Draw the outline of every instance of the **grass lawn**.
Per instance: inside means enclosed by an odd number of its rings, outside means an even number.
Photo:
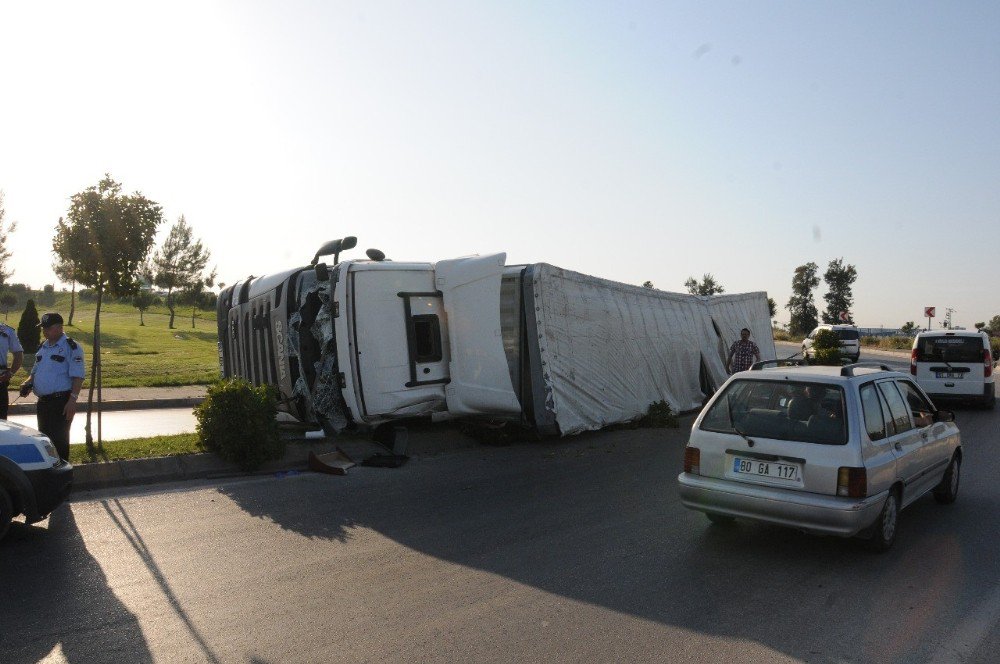
[[[196,433],[128,439],[103,442],[101,449],[92,454],[87,449],[86,445],[70,445],[70,462],[75,465],[132,459],[181,455],[205,452]]]
[[[104,303],[101,310],[102,382],[103,387],[144,387],[207,384],[219,378],[215,311],[199,311],[193,328],[190,308],[178,308],[173,330],[168,328],[169,312],[164,306],[153,307],[143,314],[145,325],[140,325],[140,313],[128,304]],[[85,386],[89,386],[93,354],[95,304],[77,300],[72,326],[64,325],[65,333],[83,346],[87,368]],[[59,311],[68,322],[69,294],[58,294],[54,305],[36,305],[40,313],[50,310]],[[21,312],[12,312],[6,322],[16,328]],[[19,385],[27,376],[20,372],[13,382]]]

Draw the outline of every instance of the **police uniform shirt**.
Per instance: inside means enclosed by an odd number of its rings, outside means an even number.
[[[74,344],[76,348],[71,348],[68,338],[64,333],[52,346],[46,339],[39,347],[31,373],[33,377],[33,387],[35,394],[41,396],[70,391],[72,386],[72,379],[77,378],[83,379],[85,375],[83,350],[79,344]]]
[[[23,352],[23,348],[14,329],[6,324],[0,324],[0,369],[5,369],[9,367],[8,358],[10,353]]]

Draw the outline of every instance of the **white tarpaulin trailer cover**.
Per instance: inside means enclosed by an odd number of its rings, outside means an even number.
[[[706,397],[726,381],[725,361],[731,344],[739,338],[740,328],[749,327],[763,359],[776,359],[766,293],[762,292],[707,297],[665,292],[597,278],[542,263],[529,266],[525,275],[526,312],[529,338],[538,342],[536,354],[541,370],[541,392],[536,400],[535,422],[555,424],[563,435],[601,428],[612,423],[629,421],[645,415],[651,402],[665,401],[677,412],[699,408]]]

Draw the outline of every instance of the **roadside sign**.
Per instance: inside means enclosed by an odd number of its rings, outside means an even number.
[[[925,307],[925,317],[932,318],[936,316],[936,307]]]
[[[839,314],[839,320],[842,322],[849,322],[849,316],[848,312],[842,310]]]

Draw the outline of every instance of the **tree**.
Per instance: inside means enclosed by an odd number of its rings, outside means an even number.
[[[772,298],[768,297],[767,301],[769,309],[769,318],[774,319],[777,313],[777,306],[776,301]]]
[[[17,336],[23,348],[25,354],[30,355],[34,355],[37,351],[41,342],[41,330],[39,326],[39,316],[33,299],[28,299],[17,328]]]
[[[57,259],[51,266],[57,278],[62,282],[71,284],[71,304],[68,316],[67,325],[72,327],[75,311],[76,287],[75,265],[70,261],[61,261]]]
[[[191,328],[195,329],[196,314],[199,309],[206,309],[214,308],[217,301],[217,296],[210,291],[206,291],[205,287],[213,287],[216,276],[216,270],[214,269],[208,276],[193,283],[189,287],[183,291],[178,299],[180,304],[190,305],[192,309]]]
[[[131,304],[140,311],[140,326],[144,326],[144,312],[154,303],[155,299],[154,295],[148,290],[144,289],[140,289],[136,294],[132,296]]]
[[[1000,336],[1000,315],[994,315],[990,320],[986,327],[990,332],[993,336]]]
[[[974,326],[977,331],[981,331],[986,327],[986,323],[984,322],[978,322],[974,324]]]
[[[900,326],[900,331],[905,335],[909,336],[913,336],[919,329],[917,325],[913,321],[909,321]]]
[[[8,240],[9,234],[13,233],[16,229],[16,222],[12,222],[8,225],[5,224],[5,217],[4,196],[2,191],[0,191],[0,284],[5,283],[8,278],[13,274],[13,270],[7,270],[7,261],[11,257],[11,253],[8,247]]]
[[[642,287],[648,289],[655,289],[653,282],[649,280],[648,280],[644,282],[643,281]]]
[[[152,248],[157,227],[162,221],[162,207],[138,192],[128,195],[123,194],[121,185],[106,174],[98,184],[72,196],[66,220],[58,220],[52,249],[58,262],[74,263],[76,281],[95,290],[96,296],[93,342],[93,354],[86,426],[88,447],[92,448],[91,415],[95,386],[98,391],[98,405],[100,400],[101,361],[100,316],[103,296],[122,297],[134,294],[138,290],[140,269]],[[100,412],[98,408],[98,440],[100,444]]]
[[[193,241],[191,228],[182,215],[171,228],[168,236],[159,250],[153,256],[151,268],[154,284],[167,290],[166,305],[170,311],[169,328],[174,330],[175,306],[175,295],[177,291],[193,290],[198,282],[203,282],[208,278],[202,274],[210,257],[210,252],[203,247],[201,241]]]
[[[816,263],[810,262],[795,268],[792,281],[792,294],[786,306],[790,314],[789,330],[793,334],[806,334],[818,325],[818,312],[813,300],[812,292],[820,282],[817,275],[818,267]]]
[[[854,323],[851,313],[853,303],[852,284],[857,280],[857,271],[853,265],[844,264],[842,257],[829,262],[828,268],[824,275],[824,280],[827,285],[828,291],[824,296],[827,306],[823,316],[823,323],[834,324],[845,322],[840,319],[840,313],[844,311],[847,315],[847,322]]]
[[[17,296],[13,292],[5,291],[0,296],[0,304],[3,308],[5,318],[5,322],[8,318],[9,310],[17,304],[18,300]]]
[[[693,295],[708,296],[724,293],[724,288],[715,279],[713,275],[709,273],[705,273],[700,284],[694,277],[690,277],[685,281],[684,285],[689,293]]]

